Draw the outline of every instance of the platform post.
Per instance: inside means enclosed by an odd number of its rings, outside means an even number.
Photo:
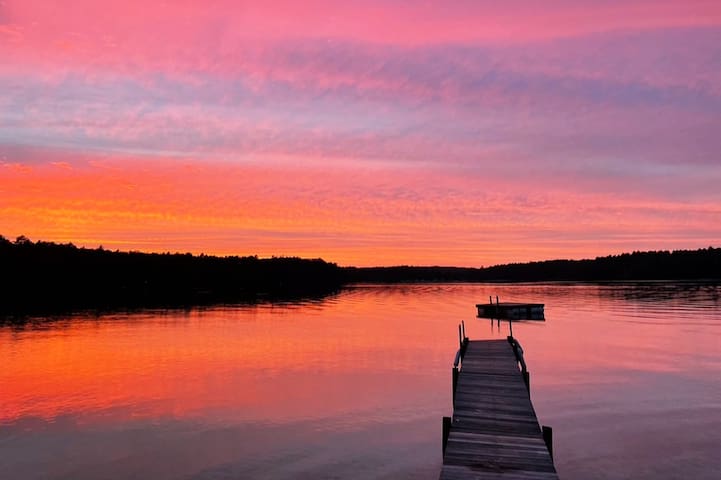
[[[444,456],[447,447],[448,439],[451,427],[451,423],[452,421],[451,417],[444,416],[442,420],[442,452]]]
[[[543,425],[542,428],[543,438],[548,450],[553,462],[553,431],[551,427]]]

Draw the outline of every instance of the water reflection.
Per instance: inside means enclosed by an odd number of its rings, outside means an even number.
[[[303,477],[380,478],[437,478],[440,465],[440,417],[450,412],[450,368],[457,342],[456,324],[464,319],[470,338],[493,338],[507,336],[507,325],[475,318],[475,304],[497,294],[505,301],[546,303],[546,323],[514,323],[514,335],[522,341],[530,369],[534,404],[542,421],[553,426],[558,470],[564,478],[719,478],[721,463],[714,452],[721,450],[721,341],[720,287],[712,284],[643,284],[607,285],[491,285],[445,284],[354,287],[324,301],[69,317],[0,328],[0,386],[0,478],[292,478]]]

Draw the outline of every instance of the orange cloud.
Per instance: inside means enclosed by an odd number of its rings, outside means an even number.
[[[341,164],[331,167],[305,162],[297,164],[192,162],[180,159],[105,159],[72,165],[45,163],[30,165],[3,164],[0,168],[1,191],[0,220],[6,237],[20,235],[92,247],[147,251],[173,251],[230,255],[297,255],[356,265],[434,264],[478,266],[502,262],[586,256],[647,248],[698,247],[712,242],[721,208],[714,204],[662,201],[641,193],[614,194],[586,193],[567,188],[553,190],[534,181],[472,175],[434,167],[409,169],[385,164],[361,167]]]

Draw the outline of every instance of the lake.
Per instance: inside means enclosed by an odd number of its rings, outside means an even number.
[[[501,300],[546,303],[546,321],[515,323],[512,331],[523,346],[531,377],[532,400],[540,421],[554,428],[554,455],[559,476],[566,479],[721,478],[721,285],[661,282],[605,285],[573,284],[431,284],[352,287],[326,299],[290,304],[269,304],[58,317],[0,326],[0,479],[231,479],[322,478],[437,479],[441,463],[441,417],[451,413],[451,369],[458,342],[457,324],[463,319],[470,339],[505,338],[509,326],[475,318],[475,304],[498,294]]]

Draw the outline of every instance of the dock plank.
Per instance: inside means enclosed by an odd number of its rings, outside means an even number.
[[[545,480],[558,479],[552,459],[544,440],[542,432],[511,345],[505,340],[469,341],[463,358],[455,393],[454,409],[440,476],[440,480]]]

